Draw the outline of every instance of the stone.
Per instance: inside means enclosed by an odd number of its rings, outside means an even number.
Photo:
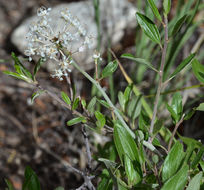
[[[136,25],[136,21],[135,17],[136,9],[128,0],[100,0],[100,13],[101,35],[101,55],[105,51],[105,47],[107,47],[108,39],[110,37],[113,46],[117,44],[122,38],[124,36],[125,30],[129,29],[133,29]],[[49,16],[53,21],[53,26],[58,30],[64,28],[63,23],[59,16],[61,11],[65,9],[69,9],[73,16],[76,16],[85,28],[87,30],[87,34],[93,36],[93,43],[91,48],[84,51],[76,54],[72,56],[83,69],[88,70],[94,67],[92,56],[96,48],[97,50],[97,27],[94,18],[94,9],[92,0],[89,1],[75,2],[71,3],[61,4],[52,8]],[[27,41],[25,37],[29,30],[29,26],[33,21],[37,19],[37,15],[32,17],[25,20],[20,26],[16,28],[11,37],[12,43],[23,53],[27,46]],[[47,68],[49,71],[53,71],[53,64],[49,62],[49,64],[47,64]],[[73,47],[78,45],[77,44],[73,44]]]

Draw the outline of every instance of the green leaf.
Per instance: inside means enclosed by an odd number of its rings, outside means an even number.
[[[126,58],[130,60],[133,60],[134,61],[145,65],[149,68],[155,71],[156,72],[158,72],[158,70],[153,67],[153,65],[144,59],[140,58],[136,58],[131,54],[122,54],[121,58],[122,56],[122,58]]]
[[[19,79],[23,80],[27,82],[31,80],[29,79],[25,76],[20,74],[8,71],[3,71],[4,74],[14,77],[18,79]]]
[[[176,121],[179,121],[182,115],[183,111],[182,101],[182,97],[180,93],[181,92],[178,92],[174,93],[171,105],[172,105],[172,107],[178,118],[177,118],[178,120]]]
[[[139,162],[139,158],[138,149],[136,144],[134,140],[127,130],[122,126],[118,123],[117,122],[114,126],[114,142],[120,158],[122,164],[123,162],[124,156],[127,155],[132,161],[136,161]]]
[[[80,99],[78,96],[74,101],[72,106],[72,110],[76,110],[77,109],[79,105]]]
[[[185,158],[183,162],[186,162],[184,163],[189,164],[192,154],[193,156],[193,152],[195,149],[195,145],[193,144],[189,144],[186,149],[185,154]]]
[[[186,165],[184,165],[176,174],[165,183],[161,189],[162,190],[183,190],[185,187],[186,181],[187,183],[188,171],[188,166]]]
[[[129,117],[133,120],[134,120],[139,116],[141,109],[141,104],[142,106],[141,101],[142,95],[141,95],[137,97],[133,97],[129,102],[127,108],[127,113]]]
[[[204,161],[202,160],[200,160],[199,164],[202,169],[203,173],[204,171]]]
[[[33,80],[33,76],[32,75],[23,65],[15,54],[13,51],[11,55],[16,65],[20,66],[18,68],[17,66],[17,71],[21,72],[18,74],[22,74],[22,73],[28,78],[32,80]]]
[[[107,66],[103,69],[102,74],[102,78],[108,77],[109,76],[113,74],[116,70],[118,66],[118,62],[116,61],[112,61],[114,62],[109,62]]]
[[[156,6],[154,0],[148,0],[148,2],[152,10],[152,11],[156,17],[161,23],[162,21],[162,19]]]
[[[62,187],[58,187],[54,190],[64,190],[64,188]]]
[[[112,171],[116,169],[117,165],[118,164],[110,160],[103,158],[99,158],[98,161],[100,161],[104,163],[107,169],[110,169]]]
[[[202,64],[201,65],[197,59],[194,59],[192,62],[192,66],[193,72],[195,76],[200,82],[204,83],[204,66]]]
[[[193,109],[189,111],[186,113],[185,114],[184,120],[189,120],[194,114],[196,110],[193,108]]]
[[[204,111],[204,103],[202,103],[195,109],[199,111]]]
[[[14,188],[12,184],[9,180],[5,179],[5,181],[8,187],[8,190],[14,190]]]
[[[126,98],[125,98],[124,94],[120,91],[119,90],[118,97],[119,103],[123,111],[125,111]]]
[[[71,101],[67,94],[65,92],[61,91],[61,96],[65,103],[67,103],[69,106],[71,103]]]
[[[28,166],[27,166],[25,170],[25,175],[24,173],[25,179],[23,185],[22,190],[41,190],[40,183],[37,176],[33,170]]]
[[[166,106],[171,115],[171,116],[173,119],[176,124],[177,119],[177,115],[172,107],[167,103],[166,102]]]
[[[158,119],[154,125],[153,134],[155,135],[160,131],[163,126],[163,121],[159,120]]]
[[[74,118],[68,121],[67,124],[69,126],[70,126],[83,122],[81,123],[85,123],[88,121],[84,118],[86,117],[81,117],[83,116],[75,118]]]
[[[38,91],[33,93],[31,97],[31,103],[33,103],[35,99],[43,93],[44,93],[44,90],[40,90]]]
[[[160,36],[159,31],[156,26],[149,18],[144,15],[140,13],[136,13],[136,18],[139,24],[144,31],[145,34],[153,41],[159,44],[160,44]]]
[[[133,85],[131,84],[132,85],[128,85],[125,90],[124,93],[124,97],[126,102],[128,102],[128,100],[129,100],[132,89]]]
[[[176,92],[173,96],[172,102],[170,107],[167,103],[166,105],[169,112],[170,112],[172,117],[174,121],[174,123],[177,123],[181,118],[183,113],[182,98],[181,94],[178,92]]]
[[[42,58],[40,58],[34,68],[34,71],[33,76],[35,77],[41,66],[44,62],[44,59]]]
[[[194,148],[201,148],[203,146],[202,143],[192,138],[186,137],[184,137],[178,134],[179,138],[185,143],[183,144],[189,145],[187,146],[192,145],[196,147]]]
[[[163,0],[163,7],[165,15],[169,15],[167,14],[170,12],[171,6],[171,0]]]
[[[95,116],[97,120],[96,125],[97,123],[97,125],[100,129],[103,128],[106,122],[105,116],[100,112],[99,111],[95,111]]]
[[[178,141],[177,141],[172,148],[166,158],[163,164],[162,173],[162,181],[164,182],[166,181],[174,175],[178,170],[181,165],[184,155],[183,149],[183,145]]]
[[[180,18],[176,23],[174,26],[173,31],[172,29],[171,36],[172,36],[176,35],[179,31],[181,27],[184,23],[186,20],[188,16],[186,13],[185,15]]]
[[[81,99],[81,104],[84,110],[85,108],[86,110],[86,104],[87,106],[86,101],[85,99]]]
[[[190,55],[185,59],[180,63],[182,64],[179,64],[179,65],[176,69],[171,75],[169,79],[170,81],[172,79],[181,71],[190,63],[191,63],[192,60],[195,56],[195,54],[192,54]]]
[[[109,109],[110,107],[110,106],[106,101],[99,99],[97,99],[98,102],[105,107]]]
[[[188,186],[186,190],[199,190],[200,189],[200,185],[203,174],[203,172],[199,172],[198,174],[193,177]]]
[[[97,100],[95,96],[94,96],[89,103],[87,107],[87,109],[90,113],[94,113],[95,105]]]
[[[128,156],[125,155],[124,159],[124,163],[126,174],[128,178],[128,183],[130,186],[135,185],[141,181],[141,176],[137,171],[134,166],[134,163],[130,160]]]
[[[109,177],[103,177],[99,183],[97,189],[98,190],[112,190],[112,179]]]
[[[202,158],[202,157],[204,154],[204,146],[202,146],[199,150],[195,158],[192,162],[191,164],[191,168],[193,168],[194,169],[198,164]]]
[[[21,69],[20,65],[19,65],[15,63],[14,66],[15,69],[17,73],[24,76],[24,74]]]
[[[141,110],[139,118],[139,129],[140,129],[144,132],[148,132],[148,127],[150,124],[150,119],[146,113],[145,111]]]

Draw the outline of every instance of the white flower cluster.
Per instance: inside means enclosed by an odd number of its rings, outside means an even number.
[[[70,65],[72,60],[71,56],[73,53],[82,52],[84,51],[86,47],[90,47],[92,41],[90,36],[87,36],[86,31],[80,23],[78,19],[72,16],[69,10],[65,10],[61,12],[60,18],[64,20],[64,27],[62,31],[54,32],[55,30],[51,26],[53,21],[49,18],[49,14],[51,10],[51,8],[46,9],[45,7],[42,7],[37,10],[38,20],[32,24],[29,29],[29,32],[27,36],[28,41],[29,41],[27,50],[25,50],[25,54],[28,56],[30,61],[32,60],[32,56],[37,55],[41,56],[45,59],[51,59],[56,61],[58,67],[52,77],[56,77],[63,81],[63,76],[67,76],[69,71],[71,73]],[[80,36],[84,40],[81,42],[81,46],[74,50],[69,48],[74,41],[78,41]],[[64,52],[68,52],[68,55],[64,53]]]

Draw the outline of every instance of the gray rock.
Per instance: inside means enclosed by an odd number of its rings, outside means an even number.
[[[110,36],[112,41],[112,45],[116,45],[121,39],[124,35],[124,30],[127,29],[134,28],[136,25],[136,21],[135,16],[136,8],[130,3],[126,0],[100,0],[100,12],[101,34],[102,39],[101,44],[101,54],[105,51],[105,47],[108,41],[108,36]],[[86,70],[90,69],[94,67],[92,56],[94,51],[97,47],[97,28],[94,19],[94,10],[92,0],[89,1],[77,2],[72,3],[62,4],[52,8],[49,16],[53,21],[53,27],[58,31],[64,27],[63,23],[59,16],[61,11],[65,9],[69,9],[73,16],[76,16],[86,29],[88,34],[93,36],[93,44],[91,48],[81,53],[78,53],[72,57]],[[11,39],[13,44],[23,53],[27,46],[27,41],[25,37],[28,32],[30,24],[37,19],[37,15],[27,19],[13,32]],[[47,66],[49,71],[53,71],[53,66],[50,62]],[[73,47],[79,45],[73,44]]]

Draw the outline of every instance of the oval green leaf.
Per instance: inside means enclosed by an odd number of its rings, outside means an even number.
[[[202,64],[201,65],[197,59],[194,59],[192,62],[192,66],[193,72],[195,76],[200,82],[204,83],[204,66]]]
[[[135,57],[131,54],[124,54],[120,57],[124,58],[128,58],[126,59],[133,60],[135,62],[137,62],[145,65],[149,68],[155,71],[156,72],[158,72],[158,70],[154,68],[152,64],[145,60],[146,59],[138,58]]]
[[[78,117],[73,119],[72,119],[67,122],[67,125],[70,126],[77,124],[83,122],[81,123],[86,123],[86,119],[83,117]]]
[[[72,110],[76,110],[77,109],[79,105],[80,99],[78,96],[74,101],[72,106]]]
[[[95,111],[95,116],[97,120],[96,125],[97,123],[97,125],[100,129],[103,128],[106,122],[105,116],[100,112],[99,111]]]
[[[162,19],[156,6],[154,0],[148,0],[148,2],[152,10],[152,11],[156,17],[161,23],[162,21]]]
[[[183,190],[185,187],[186,181],[187,183],[188,171],[188,166],[186,165],[184,165],[176,174],[165,183],[161,189],[162,190]]]
[[[163,164],[162,173],[162,181],[164,182],[166,181],[174,175],[178,170],[181,164],[183,157],[184,157],[183,146],[178,140],[174,145],[169,153],[166,158]]]
[[[198,174],[193,177],[188,186],[186,190],[199,190],[200,188],[200,184],[203,174],[203,172],[199,172]]]
[[[126,155],[133,161],[135,161],[139,162],[139,158],[138,149],[136,144],[133,138],[129,133],[123,126],[118,123],[117,122],[114,126],[114,142],[120,158],[122,164],[123,162],[125,154]]]
[[[181,27],[184,23],[186,20],[188,16],[186,13],[185,15],[180,18],[176,23],[174,26],[173,31],[172,29],[171,36],[172,36],[176,35],[179,31]]]
[[[116,70],[118,66],[118,62],[116,61],[112,61],[114,62],[109,62],[107,66],[103,69],[102,74],[102,78],[108,77],[109,76],[113,74]]]
[[[11,55],[16,65],[18,65],[20,68],[20,73],[18,74],[22,74],[22,73],[28,78],[32,80],[33,80],[33,76],[32,75],[23,65],[15,54],[16,53],[12,52]],[[18,70],[19,72],[19,67]]]
[[[169,15],[167,14],[170,12],[171,6],[171,0],[163,0],[163,7],[165,15]]]
[[[28,166],[27,166],[25,170],[25,175],[24,173],[25,179],[23,185],[22,190],[41,190],[40,183],[37,176],[33,170]]]
[[[199,111],[204,111],[204,103],[202,103],[195,109]]]
[[[119,90],[118,97],[119,103],[123,111],[125,110],[126,98],[125,100],[124,94],[120,91]]]
[[[137,164],[135,164],[130,160],[128,156],[125,155],[124,160],[124,164],[126,173],[128,178],[128,182],[129,186],[135,185],[141,181],[141,176],[137,171],[135,167],[133,167]]]
[[[160,35],[159,30],[158,30],[156,25],[147,17],[144,15],[140,13],[136,13],[136,18],[139,24],[144,31],[145,34],[153,41],[159,44],[160,44]]]
[[[182,64],[179,64],[179,65],[176,69],[171,75],[169,79],[170,81],[172,79],[181,71],[190,63],[191,63],[192,60],[195,56],[195,54],[192,54],[190,55],[185,59],[180,63]]]
[[[94,113],[95,105],[97,100],[98,99],[94,96],[89,103],[87,107],[87,109],[90,113]]]
[[[64,101],[69,105],[71,104],[71,101],[67,94],[65,92],[61,91],[61,96]]]

